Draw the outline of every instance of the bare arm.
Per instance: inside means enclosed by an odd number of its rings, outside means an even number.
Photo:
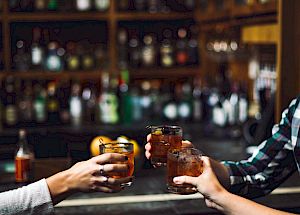
[[[218,210],[225,214],[230,215],[255,215],[259,214],[270,215],[287,215],[292,214],[273,209],[256,203],[252,201],[246,199],[230,193],[220,184],[216,176],[213,171],[212,167],[212,163],[208,157],[203,157],[203,164],[204,169],[202,174],[198,177],[181,176],[173,179],[175,183],[180,184],[191,184],[195,186],[201,194],[205,197],[205,201],[207,206]]]

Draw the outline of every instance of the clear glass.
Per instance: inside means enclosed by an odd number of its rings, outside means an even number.
[[[186,184],[178,185],[173,182],[173,178],[179,176],[185,176],[183,175],[197,177],[202,174],[203,170],[203,163],[201,159],[202,153],[198,150],[194,148],[182,148],[180,149],[175,149],[169,150],[168,154],[167,167],[167,188],[169,192],[177,194],[192,194],[197,192],[196,187]]]
[[[100,149],[100,154],[109,153],[117,153],[126,155],[128,157],[128,161],[122,162],[116,162],[119,164],[128,164],[129,168],[130,169],[126,172],[112,172],[107,174],[108,177],[117,178],[115,179],[122,178],[132,176],[134,172],[134,147],[132,143],[102,143],[102,140],[98,140],[101,142]],[[125,186],[129,186],[133,183],[131,182],[129,182],[121,185]]]
[[[154,166],[158,167],[162,166],[166,166],[167,160],[167,154],[169,149],[180,149],[182,145],[182,128],[178,126],[151,126],[151,142],[150,140],[151,148],[151,162]]]

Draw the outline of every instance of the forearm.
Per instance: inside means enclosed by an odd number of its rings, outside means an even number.
[[[219,195],[220,196],[215,199],[216,204],[219,206],[218,209],[227,215],[255,215],[259,214],[270,215],[291,215],[291,213],[284,212],[280,211],[261,205],[249,200],[236,195],[230,193],[226,191],[223,192],[223,193]]]
[[[211,166],[218,179],[222,186],[226,188],[227,190],[230,187],[230,183],[229,172],[226,166],[219,162],[212,159],[210,159]]]
[[[60,202],[74,193],[70,187],[70,183],[69,182],[70,176],[67,170],[66,171],[60,172],[46,179],[52,200],[54,206]]]

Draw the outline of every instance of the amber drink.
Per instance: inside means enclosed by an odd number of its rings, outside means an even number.
[[[107,173],[107,176],[118,179],[118,178],[122,178],[130,176],[132,176],[134,171],[134,147],[132,143],[104,143],[100,145],[100,154],[109,153],[117,153],[125,155],[128,157],[128,161],[120,162],[115,162],[118,164],[128,164],[129,168],[129,170],[124,172],[113,172]],[[130,186],[131,184],[131,182],[124,184],[121,185],[125,185]]]
[[[168,154],[167,167],[167,187],[169,192],[179,194],[189,194],[196,193],[197,189],[194,186],[186,184],[180,185],[174,183],[172,178],[179,176],[183,176],[183,175],[196,177],[202,174],[203,168],[203,163],[201,159],[202,153],[198,150],[194,148],[183,148],[177,149],[169,150]]]
[[[167,154],[169,149],[180,149],[182,145],[182,128],[178,126],[151,126],[151,142],[150,140],[151,148],[151,162],[154,166],[158,167],[162,166],[166,166],[167,160]]]

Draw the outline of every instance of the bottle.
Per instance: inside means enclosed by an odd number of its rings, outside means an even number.
[[[118,110],[118,99],[116,93],[116,87],[114,81],[110,81],[109,76],[107,73],[103,73],[102,80],[102,91],[99,96],[99,100],[98,104],[99,110],[99,118],[101,123],[106,124],[114,124],[118,123],[119,119]]]
[[[107,11],[109,9],[110,5],[110,0],[95,0],[95,9],[99,11]]]
[[[176,121],[178,118],[178,109],[177,102],[175,98],[175,87],[174,83],[171,83],[170,86],[169,91],[168,89],[166,100],[163,106],[163,116],[164,120],[169,121]]]
[[[19,4],[20,8],[20,11],[27,12],[32,12],[33,10],[33,0],[20,0]]]
[[[41,37],[41,29],[37,27],[33,29],[33,42],[31,46],[31,65],[33,70],[37,70],[42,69],[44,58],[44,52],[43,48],[40,43]]]
[[[192,94],[191,87],[189,83],[185,83],[179,88],[181,88],[179,92],[177,92],[178,98],[178,108],[177,106],[178,112],[178,118],[182,121],[186,121],[184,122],[191,121],[193,112],[192,111]]]
[[[18,40],[16,44],[17,49],[16,53],[13,58],[14,66],[14,68],[17,70],[15,71],[25,72],[29,70],[30,62],[30,57],[28,53],[26,53],[25,42],[22,40]]]
[[[144,42],[144,46],[142,50],[142,62],[143,66],[148,67],[155,66],[156,62],[156,58],[155,41],[155,36],[153,35],[145,35],[143,41]]]
[[[19,131],[19,135],[18,148],[15,157],[15,181],[21,183],[27,183],[33,180],[33,168],[34,154],[32,150],[30,149],[27,141],[26,132],[26,131],[22,129]]]
[[[92,1],[90,0],[76,0],[76,7],[78,11],[88,11],[92,9]]]
[[[196,122],[200,122],[202,120],[203,112],[203,107],[202,94],[201,83],[199,78],[195,78],[194,82],[193,97],[193,120]]]
[[[58,8],[58,4],[57,0],[49,0],[48,2],[48,6],[47,7],[49,11],[56,11]]]
[[[128,34],[126,29],[124,28],[123,28],[119,30],[117,35],[118,47],[119,50],[118,63],[119,68],[127,68],[128,66]]]
[[[81,87],[79,83],[74,83],[72,86],[70,101],[69,100],[70,106],[70,110],[71,124],[74,126],[80,126],[82,122],[82,111],[83,113],[82,106],[81,91]]]
[[[68,42],[66,48],[66,66],[69,71],[75,71],[79,70],[80,66],[80,61],[79,56],[76,51],[76,43],[74,42]]]
[[[63,65],[62,56],[64,55],[64,51],[63,49],[58,47],[58,43],[53,41],[48,44],[48,52],[47,56],[45,60],[45,69],[48,71],[54,72],[58,72],[62,71],[63,67]]]
[[[198,35],[198,30],[197,26],[193,25],[195,26],[191,26],[189,30],[191,34],[191,36],[189,40],[188,41],[187,54],[188,52],[188,60],[187,64],[191,65],[195,65],[198,64],[199,59],[198,50],[198,39],[197,41]]]
[[[104,69],[108,67],[108,61],[107,57],[108,59],[107,52],[105,47],[106,46],[102,44],[98,44],[95,46],[94,53],[95,65],[96,69]]]
[[[176,43],[176,61],[178,65],[183,65],[187,64],[188,60],[187,43],[187,30],[184,28],[180,28],[178,31],[178,39]]]
[[[46,99],[47,105],[46,103],[47,111],[47,122],[52,125],[58,124],[59,122],[60,117],[59,116],[59,102],[57,96],[57,86],[55,82],[51,82],[48,84],[47,93],[47,101]]]
[[[118,10],[121,11],[125,11],[129,10],[130,6],[130,0],[119,0],[118,3]]]
[[[168,29],[165,29],[163,32],[163,36],[164,38],[161,45],[160,50],[160,54],[161,58],[160,60],[161,66],[166,67],[170,67],[174,65],[174,50],[173,45],[171,40],[172,38],[172,30]]]
[[[152,120],[151,117],[152,119],[153,112],[151,96],[150,92],[151,92],[151,82],[146,80],[141,83],[141,100],[140,102],[142,110],[143,118],[144,121],[148,121]]]
[[[123,69],[120,74],[118,90],[119,105],[119,109],[120,121],[122,124],[131,124],[132,122],[132,108],[133,110],[132,104],[132,100],[131,95],[129,89],[129,72],[127,69]]]
[[[46,90],[39,84],[38,83],[35,87],[35,98],[33,102],[34,114],[35,122],[39,124],[41,124],[45,122],[47,117],[46,112]]]
[[[18,102],[18,109],[20,114],[19,115],[19,122],[20,122],[26,126],[27,125],[33,121],[33,99],[32,84],[30,81],[26,81],[26,82],[22,84],[22,87],[20,93],[19,92],[20,98]]]
[[[81,64],[82,70],[86,71],[89,70],[93,70],[91,69],[95,68],[95,61],[93,53],[92,46],[88,43],[82,43],[82,47]]]
[[[59,110],[60,122],[63,124],[69,124],[70,120],[70,103],[69,101],[71,88],[70,90],[70,81],[64,80],[60,82],[57,94],[59,103]]]
[[[146,1],[148,2],[148,9],[149,13],[155,13],[160,12],[160,5],[161,7],[160,2],[162,0],[150,0]]]
[[[4,118],[3,120],[6,127],[11,127],[16,125],[18,121],[17,104],[17,96],[15,88],[15,81],[13,77],[11,76],[9,76],[5,81],[5,88],[4,107]]]
[[[136,33],[134,32],[129,42],[129,58],[130,66],[134,68],[138,68],[140,66],[141,56],[141,52],[140,47],[139,40]]]
[[[47,8],[47,4],[46,0],[34,0],[34,9],[37,11],[45,11]]]
[[[184,5],[186,9],[186,10],[191,11],[195,9],[196,5],[196,4],[195,0],[186,0],[184,1]]]
[[[87,123],[94,123],[96,120],[96,105],[97,101],[95,85],[90,83],[85,87],[83,88],[82,97],[83,103],[83,107],[84,121]]]
[[[144,0],[134,0],[133,2],[135,10],[140,11],[145,11],[146,9],[146,1]]]

